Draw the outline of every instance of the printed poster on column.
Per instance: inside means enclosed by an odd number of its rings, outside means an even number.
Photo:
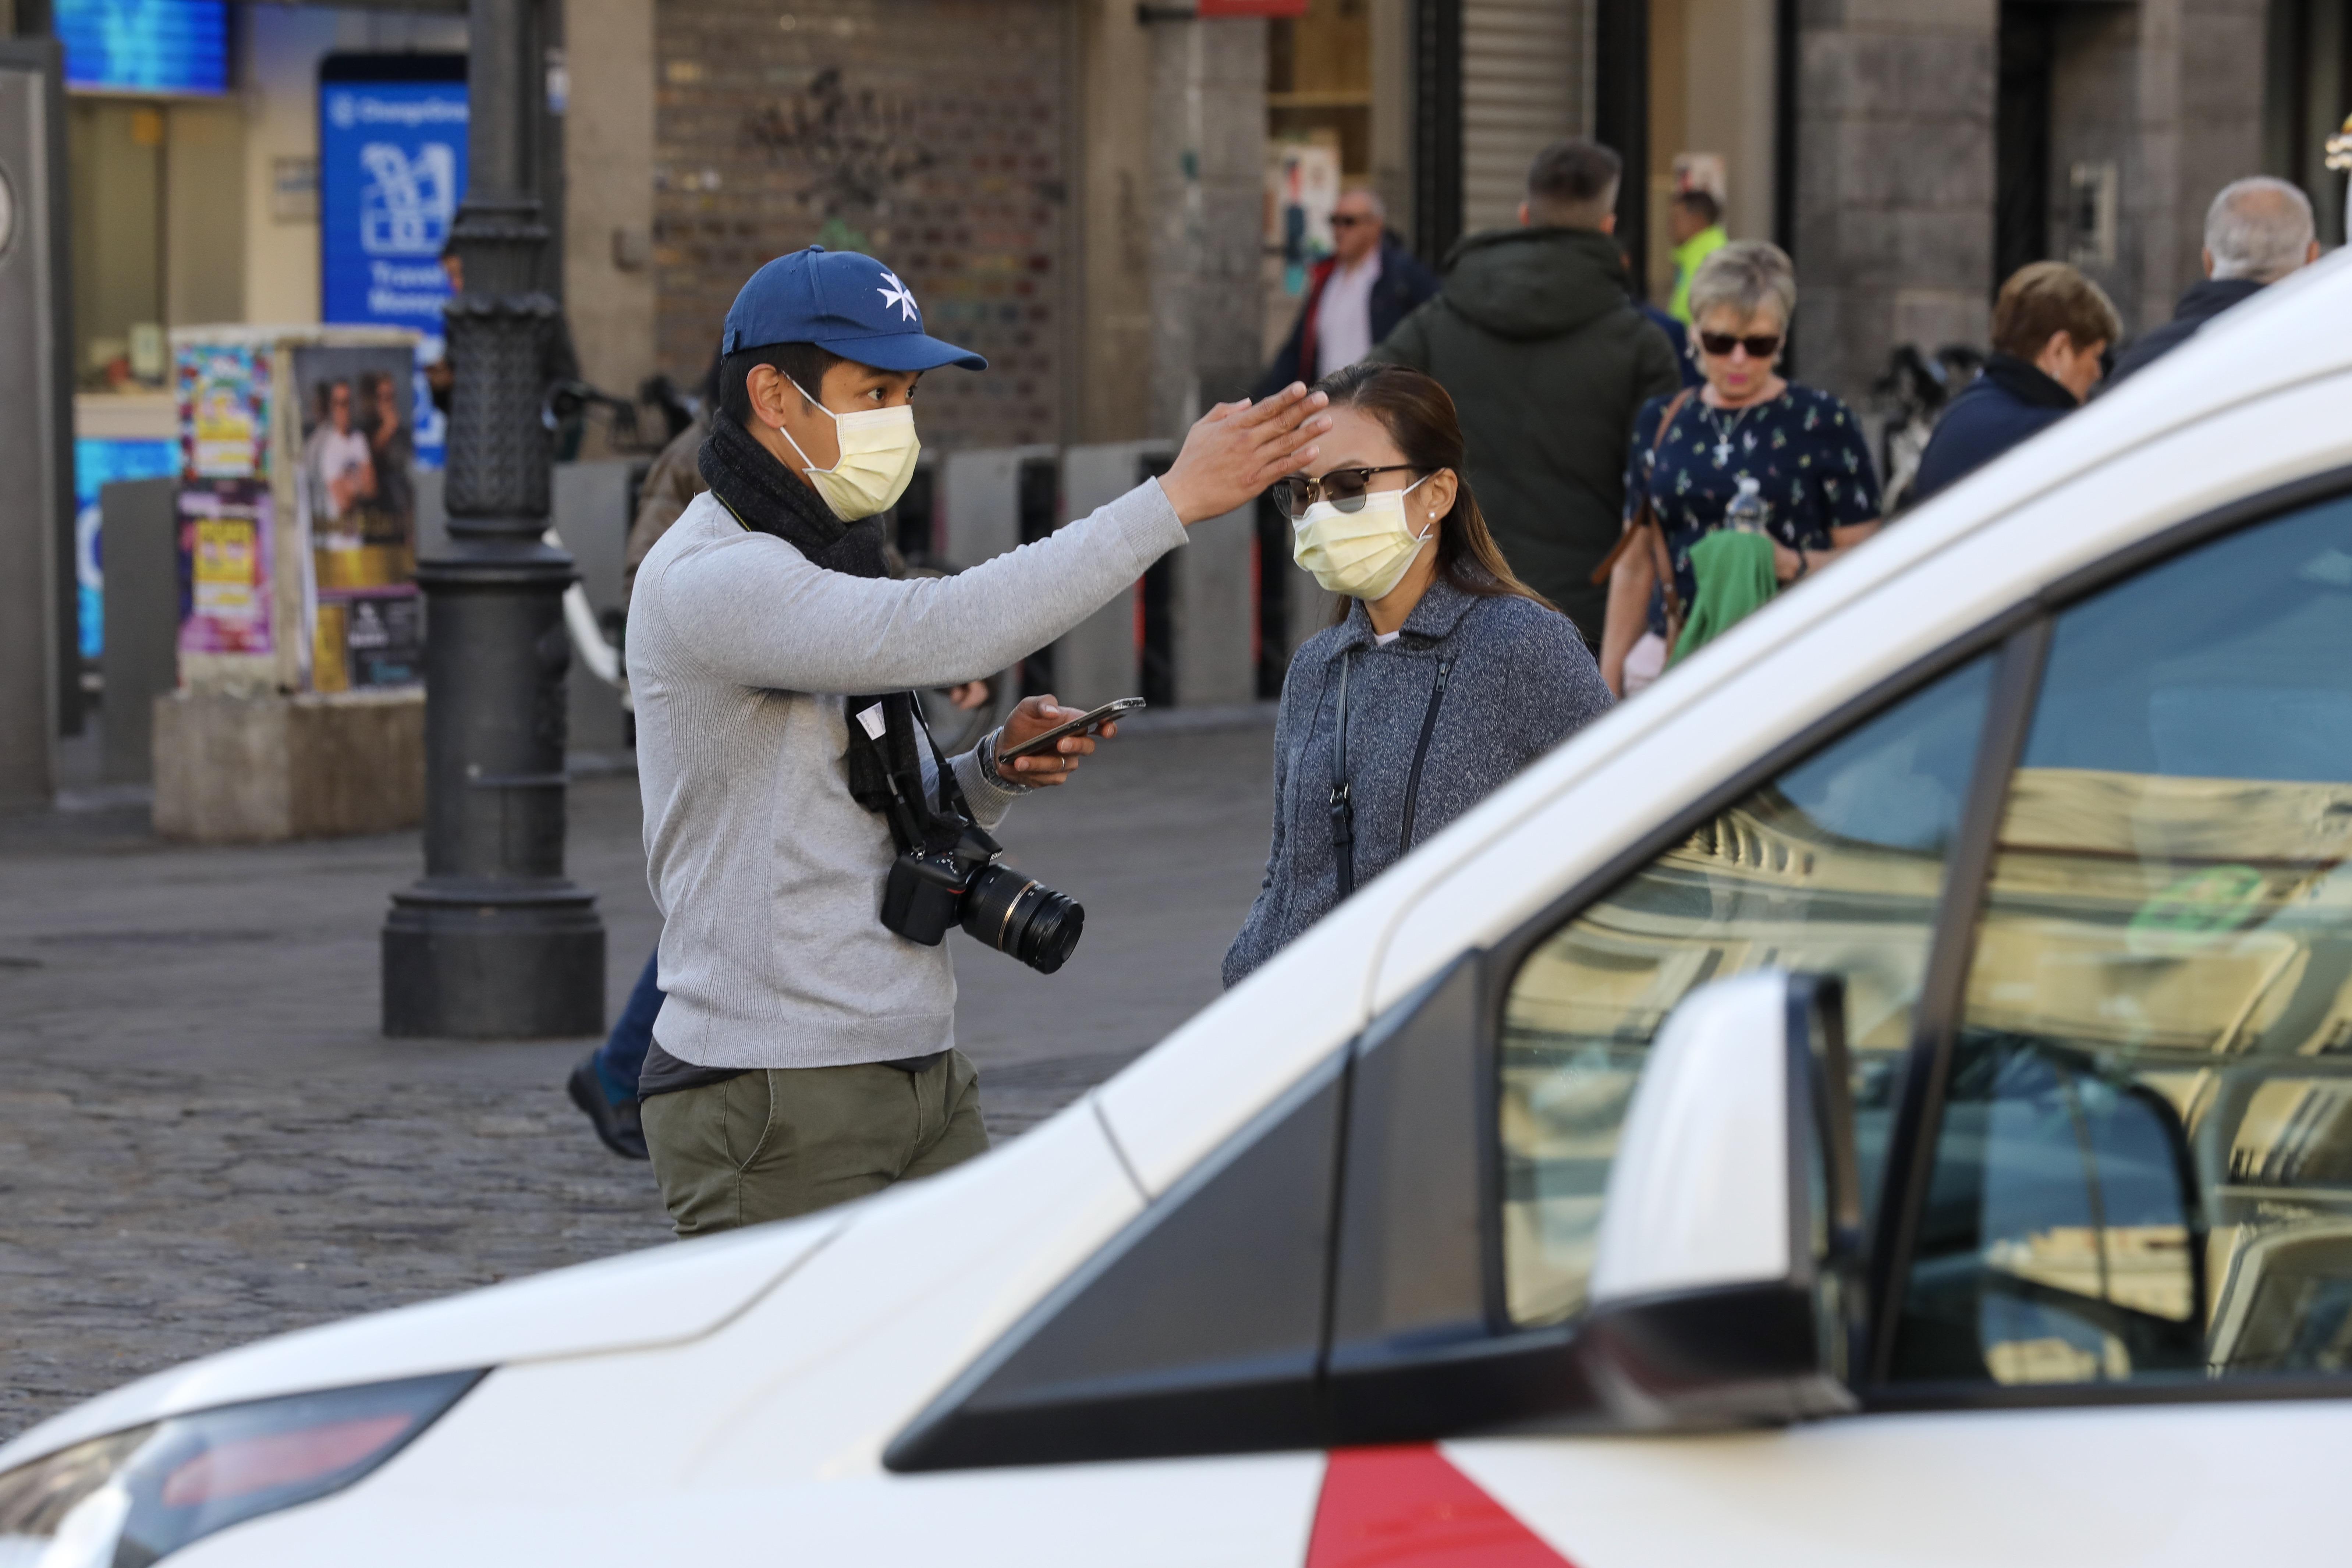
[[[176,356],[177,409],[182,438],[183,476],[189,480],[268,479],[268,424],[271,360],[268,346],[231,343],[182,343]]]
[[[466,189],[468,110],[463,55],[335,56],[321,61],[319,144],[323,321],[406,326],[423,334],[412,382],[412,424],[416,461],[438,468],[446,445],[446,417],[433,401],[429,372],[444,356],[444,306],[453,291],[440,258]]]
[[[413,437],[399,390],[410,384],[413,354],[405,346],[300,346],[292,351],[289,394],[299,415],[300,443],[294,462],[303,535],[310,542],[307,595],[312,619],[310,688],[322,692],[414,684],[422,679],[422,613],[415,581],[415,500],[411,471]]]
[[[248,479],[184,484],[178,496],[181,619],[178,649],[184,654],[272,654],[273,510],[268,486]]]

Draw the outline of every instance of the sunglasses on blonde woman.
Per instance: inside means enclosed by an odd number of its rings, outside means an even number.
[[[1778,334],[1741,335],[1702,331],[1698,335],[1700,345],[1706,353],[1719,357],[1727,356],[1738,347],[1744,346],[1748,355],[1756,360],[1769,359],[1778,352],[1783,339]]]

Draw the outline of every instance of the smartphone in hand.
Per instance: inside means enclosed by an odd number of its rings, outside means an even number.
[[[995,755],[996,763],[1001,763],[1052,749],[1062,738],[1079,733],[1093,734],[1102,726],[1146,707],[1146,700],[1139,696],[1117,700],[1037,735],[1016,746],[1001,749]]]

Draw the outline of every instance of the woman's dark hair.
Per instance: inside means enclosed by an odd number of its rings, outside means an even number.
[[[1496,545],[1463,470],[1465,444],[1454,403],[1441,384],[1424,373],[1401,364],[1365,362],[1351,365],[1321,379],[1313,389],[1327,394],[1331,408],[1355,407],[1379,422],[1410,466],[1424,474],[1450,468],[1458,480],[1454,503],[1438,523],[1436,571],[1459,591],[1481,596],[1520,596],[1556,611],[1558,607],[1517,577]],[[1340,597],[1332,624],[1345,622],[1354,600]]]

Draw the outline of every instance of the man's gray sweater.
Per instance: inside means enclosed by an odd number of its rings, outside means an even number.
[[[698,496],[643,562],[635,584],[625,646],[635,713],[649,883],[666,921],[658,958],[665,1000],[653,1033],[664,1051],[689,1064],[729,1068],[807,1068],[906,1058],[950,1046],[956,990],[949,947],[918,945],[884,929],[878,918],[883,883],[897,851],[887,825],[847,794],[843,694],[945,686],[990,676],[1070,630],[1186,538],[1181,522],[1154,480],[1050,536],[949,578],[867,579],[818,568],[784,540],[744,529],[712,494]],[[983,827],[1001,820],[1012,795],[990,784],[970,752],[951,764]]]

